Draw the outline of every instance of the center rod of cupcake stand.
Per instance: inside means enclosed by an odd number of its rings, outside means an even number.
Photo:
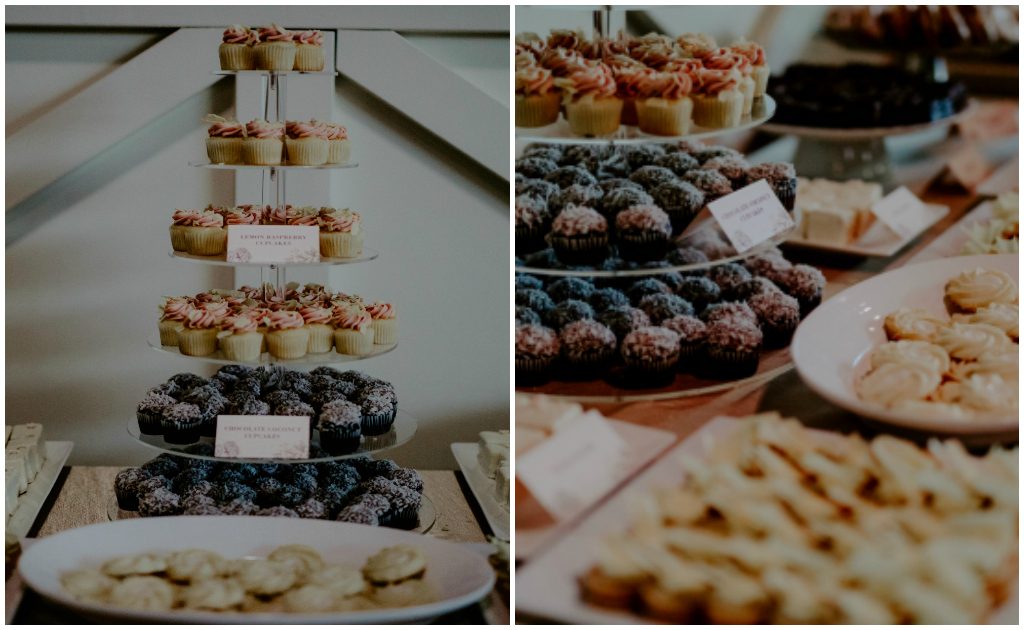
[[[608,36],[610,29],[610,25],[612,5],[603,5],[602,7],[593,11],[593,28],[595,38],[603,38]]]

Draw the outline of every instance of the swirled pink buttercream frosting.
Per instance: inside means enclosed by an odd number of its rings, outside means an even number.
[[[616,82],[609,67],[601,62],[594,62],[584,66],[577,67],[564,78],[556,80],[556,84],[575,100],[586,96],[599,97],[610,97],[615,95],[617,90]]]
[[[207,329],[216,327],[219,323],[218,317],[214,314],[205,309],[197,308],[192,308],[189,312],[184,322],[185,327],[191,329]]]
[[[204,211],[199,215],[194,224],[197,227],[223,227],[224,223],[224,217],[218,213],[210,211]]]
[[[225,225],[258,225],[260,222],[260,214],[253,210],[251,208],[237,207],[233,209],[225,216]]]
[[[187,318],[190,311],[193,308],[189,299],[184,297],[173,297],[167,299],[165,303],[161,306],[161,320],[183,321]]]
[[[269,26],[259,28],[258,35],[260,42],[293,42],[295,34],[275,24]]]
[[[308,206],[302,207],[290,207],[286,213],[286,221],[288,225],[307,226],[319,226],[319,209]]]
[[[745,56],[725,48],[720,48],[702,58],[702,60],[705,68],[722,70],[725,69],[735,69],[741,72],[741,74],[748,74],[752,67],[749,59]]]
[[[172,216],[172,222],[174,225],[185,226],[195,225],[201,215],[200,211],[193,209],[177,209]]]
[[[575,51],[563,49],[547,49],[539,58],[539,62],[541,66],[549,70],[556,77],[562,77],[567,75],[575,69],[584,65],[587,60],[581,55]]]
[[[736,89],[739,83],[740,76],[737,70],[712,69],[706,68],[699,72],[700,86],[700,92],[708,95],[715,96],[725,91]]]
[[[242,314],[235,316],[226,318],[221,326],[223,330],[229,331],[233,334],[242,334],[256,332],[259,326],[260,321],[247,314]]]
[[[237,138],[242,138],[245,134],[245,126],[236,121],[221,120],[223,121],[215,121],[208,129],[208,137]]]
[[[236,24],[225,29],[222,35],[222,42],[230,44],[250,44],[254,34],[247,27]]]
[[[762,66],[766,64],[766,58],[764,48],[760,45],[751,41],[739,41],[729,46],[731,50],[746,57],[754,66]]]
[[[246,134],[248,137],[265,139],[270,138],[283,139],[285,132],[285,125],[282,123],[270,122],[260,119],[256,119],[246,123]]]
[[[326,307],[314,306],[310,305],[299,308],[299,313],[306,324],[322,324],[329,325],[333,319],[333,309]]]
[[[396,317],[396,311],[393,305],[389,303],[379,302],[375,302],[365,307],[373,319],[392,319]]]
[[[348,139],[347,128],[336,123],[324,122],[313,120],[312,123],[318,126],[322,129],[323,137],[329,140],[344,140]]]
[[[366,310],[354,304],[339,305],[334,308],[333,315],[333,322],[336,327],[344,329],[360,330],[364,330],[372,324],[372,318]]]
[[[264,219],[267,223],[275,225],[286,225],[288,221],[289,213],[292,207],[291,205],[287,205],[283,206],[273,207],[267,206],[264,212]]]
[[[278,310],[271,313],[267,319],[267,325],[270,330],[286,330],[300,328],[306,323],[302,315],[295,311]]]
[[[613,73],[616,80],[618,95],[627,98],[633,98],[639,95],[641,86],[651,80],[655,73],[655,71],[642,65],[634,65],[630,66],[622,66],[618,68],[613,68]]]
[[[533,95],[542,95],[551,92],[555,87],[554,79],[550,70],[537,66],[531,66],[525,68],[517,69],[515,73],[515,89],[516,93],[528,96]]]
[[[322,231],[331,232],[358,232],[361,221],[361,214],[345,209],[329,215],[319,217],[319,224]]]
[[[292,121],[286,122],[286,132],[288,137],[293,139],[310,137],[327,139],[326,133],[323,127],[312,122]]]
[[[643,76],[637,86],[638,96],[652,98],[662,98],[670,100],[679,100],[689,95],[693,90],[693,84],[689,75],[683,72],[660,72]]]
[[[294,35],[294,40],[299,44],[315,46],[322,46],[324,41],[323,33],[318,30],[306,30]]]

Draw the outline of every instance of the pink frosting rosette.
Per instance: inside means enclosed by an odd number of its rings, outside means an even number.
[[[577,67],[567,77],[556,80],[556,85],[562,88],[568,98],[576,100],[586,96],[599,97],[608,97],[615,96],[617,89],[617,85],[610,69],[606,64],[599,62],[590,62],[585,66]]]
[[[730,50],[742,55],[748,59],[753,66],[761,66],[766,65],[766,60],[764,48],[755,42],[742,40],[734,43],[730,46]]]
[[[269,26],[259,28],[258,37],[260,42],[290,42],[294,41],[295,34],[275,24]]]
[[[736,89],[742,77],[737,70],[731,69],[718,69],[704,68],[698,74],[700,81],[700,92],[709,95],[714,96],[724,91]]]
[[[285,127],[283,123],[274,123],[261,119],[254,119],[246,124],[245,130],[248,137],[264,139],[271,138],[283,139],[285,132]]]
[[[701,33],[685,33],[676,38],[676,43],[687,55],[700,58],[718,48],[717,44],[714,38],[709,35]]]
[[[210,211],[203,211],[195,221],[193,225],[196,227],[223,227],[224,223],[224,217],[218,213]]]
[[[230,210],[225,217],[225,225],[258,225],[260,222],[260,214],[256,211],[252,209],[252,206],[239,206]]]
[[[233,334],[243,334],[256,332],[260,324],[259,321],[249,314],[241,314],[224,319],[222,325],[222,329],[230,332]]]
[[[357,232],[361,222],[361,214],[345,209],[325,216],[321,215],[319,219],[319,223],[321,231],[330,232]]]
[[[681,72],[659,72],[646,75],[638,86],[638,95],[647,98],[662,98],[670,100],[679,100],[689,95],[693,90],[693,82],[688,74]]]
[[[267,327],[271,330],[286,330],[300,328],[305,324],[303,317],[298,312],[289,310],[279,310],[271,313],[267,319]]]
[[[310,137],[327,139],[327,135],[322,126],[314,122],[288,121],[286,124],[286,132],[288,137],[293,139]]]
[[[213,313],[203,308],[194,308],[189,311],[184,323],[185,327],[191,329],[209,329],[219,326],[220,319]]]
[[[541,66],[549,70],[556,77],[562,77],[567,75],[577,68],[585,65],[587,60],[576,51],[561,49],[549,49],[540,56],[539,61]]]
[[[169,320],[172,321],[184,321],[193,307],[188,297],[168,297],[161,307],[161,321]]]
[[[222,42],[229,44],[248,44],[252,42],[253,33],[246,27],[242,25],[234,24],[225,29],[222,35]]]
[[[526,96],[547,94],[555,89],[554,79],[550,70],[537,66],[532,66],[525,68],[517,69],[515,73],[515,90],[517,94],[521,94]]]
[[[313,305],[302,306],[298,311],[306,324],[321,324],[328,325],[332,322],[334,314],[332,308]]]
[[[394,319],[396,316],[396,311],[393,305],[389,303],[379,302],[374,302],[366,307],[366,309],[373,319]]]
[[[559,48],[573,50],[579,49],[586,46],[587,41],[582,30],[559,29],[553,29],[550,34],[547,40],[547,48]]]
[[[650,82],[650,78],[655,74],[654,70],[641,65],[635,65],[631,66],[622,66],[617,69],[613,68],[618,94],[625,98],[632,98],[639,95],[641,86]]]
[[[537,57],[543,53],[547,47],[545,40],[535,33],[526,32],[517,35],[515,39],[515,49],[516,53],[523,52],[527,52]]]
[[[211,114],[204,117],[203,121],[212,124],[208,129],[208,137],[241,138],[245,136],[245,126],[237,121],[230,121],[222,117]]]
[[[302,207],[289,207],[286,213],[286,221],[288,225],[307,226],[319,226],[320,222],[319,209],[308,206]]]
[[[289,212],[293,209],[289,203],[284,206],[272,207],[268,206],[265,210],[264,217],[265,222],[272,225],[286,225],[288,222]]]
[[[315,46],[322,46],[324,41],[323,33],[318,30],[305,30],[295,35],[294,40],[299,44]]]
[[[221,301],[217,302],[211,302],[205,303],[201,308],[215,317],[218,323],[231,314],[231,308],[227,301]]]
[[[360,306],[351,303],[349,304],[336,306],[333,310],[333,322],[336,327],[344,329],[359,330],[365,330],[368,326],[372,325],[372,318],[368,312]]]
[[[702,60],[705,68],[720,70],[736,69],[742,74],[749,74],[752,66],[750,60],[745,56],[725,48],[720,48],[704,56]]]
[[[344,140],[348,139],[347,128],[341,125],[334,123],[314,120],[310,122],[321,129],[322,137],[324,137],[328,140]]]
[[[532,67],[538,65],[537,57],[531,52],[525,50],[521,51],[517,51],[514,58],[514,67],[517,71],[521,69]]]
[[[192,226],[196,224],[202,214],[199,210],[191,209],[177,209],[172,216],[172,222],[174,225],[185,226]]]

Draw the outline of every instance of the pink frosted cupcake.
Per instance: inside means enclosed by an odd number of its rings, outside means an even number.
[[[217,351],[217,337],[222,319],[212,312],[204,308],[191,308],[181,328],[178,332],[178,345],[180,353],[189,356],[208,356]]]
[[[179,209],[172,214],[172,224],[170,227],[170,237],[173,251],[184,252],[188,251],[187,238],[188,228],[194,226],[201,214],[198,210],[190,209],[183,210]]]
[[[588,137],[609,135],[617,130],[620,124],[623,101],[617,95],[617,85],[608,66],[600,62],[591,62],[572,71],[565,78],[556,80],[555,84],[562,88],[566,117],[574,134]]]
[[[700,86],[699,92],[693,95],[693,118],[695,123],[703,127],[718,129],[739,126],[743,113],[744,97],[740,87],[743,76],[735,69],[705,69],[698,72]]]
[[[317,305],[308,305],[300,308],[299,313],[305,322],[304,326],[309,332],[309,338],[306,352],[316,354],[329,352],[333,349],[334,331],[332,324],[333,314],[333,309],[329,307],[324,307]]]
[[[323,46],[324,40],[323,33],[318,30],[305,30],[294,35],[296,50],[293,69],[297,71],[308,72],[319,72],[324,69],[325,59]]]
[[[238,206],[229,210],[225,216],[224,220],[226,226],[237,225],[260,225],[261,213],[253,206],[249,205],[247,206]]]
[[[288,121],[286,125],[286,134],[285,143],[289,164],[307,166],[317,166],[326,163],[328,156],[328,141],[326,131],[322,126],[310,122]]]
[[[212,123],[208,130],[208,136],[206,143],[208,157],[211,163],[218,164],[237,164],[242,162],[242,150],[245,128],[239,121],[229,121],[219,116],[211,115],[204,117],[204,122]]]
[[[348,136],[346,127],[335,123],[331,123],[312,121],[323,128],[328,144],[328,153],[327,164],[344,164],[349,162],[351,158],[351,144]]]
[[[255,69],[255,56],[253,50],[253,45],[258,38],[257,33],[244,26],[236,24],[228,27],[223,33],[219,51],[219,56],[221,69],[227,71],[241,71]]]
[[[160,308],[160,317],[158,326],[161,345],[178,347],[178,332],[182,329],[192,307],[188,297],[167,297]]]
[[[373,353],[374,331],[370,314],[362,307],[354,303],[343,303],[335,306],[333,321],[335,328],[334,333],[335,349],[340,354],[360,356],[365,356]]]
[[[204,211],[196,218],[192,224],[186,227],[185,238],[186,249],[189,254],[203,256],[217,256],[225,253],[226,249],[227,232],[224,227],[224,217],[213,211]]]
[[[740,73],[739,88],[743,96],[743,115],[750,114],[755,94],[755,81],[752,75],[753,66],[747,57],[729,49],[721,48],[703,57],[703,62],[705,68],[721,70],[736,70]]]
[[[693,108],[693,102],[689,96],[694,89],[690,76],[682,71],[653,73],[644,75],[637,85],[636,109],[640,129],[646,133],[664,136],[678,136],[688,134],[691,124]]]
[[[549,70],[535,65],[515,69],[515,123],[517,127],[533,128],[546,126],[557,121],[560,109],[561,95],[555,84],[553,76]]]
[[[754,92],[754,97],[759,98],[764,96],[771,70],[767,63],[764,48],[757,43],[744,40],[740,40],[732,45],[729,49],[746,57],[751,64],[751,75],[755,83]]]
[[[305,320],[298,312],[289,310],[276,310],[271,313],[267,319],[268,331],[266,337],[267,347],[272,356],[279,359],[297,359],[306,355],[309,341],[309,332],[305,327]]]
[[[622,55],[611,57],[607,63],[612,70],[617,86],[617,94],[623,102],[623,106],[620,123],[626,125],[638,125],[636,106],[639,84],[645,76],[652,75],[654,71],[629,57]]]
[[[246,136],[242,144],[242,157],[245,164],[260,165],[281,165],[284,147],[285,125],[281,123],[271,123],[265,120],[255,119],[246,124]]]
[[[321,212],[319,218],[320,233],[319,237],[321,256],[332,258],[354,258],[362,255],[363,245],[363,237],[360,214],[346,209],[325,213]]]
[[[389,303],[375,302],[366,307],[367,312],[371,315],[374,334],[374,343],[380,345],[391,345],[397,342],[397,313],[393,305]]]
[[[310,206],[286,206],[286,225],[309,226],[319,226],[320,209]]]
[[[264,210],[263,223],[269,225],[287,225],[290,211],[292,206],[288,204],[284,206],[272,207],[268,205]]]
[[[225,359],[232,361],[245,362],[259,362],[263,341],[263,335],[259,330],[260,321],[246,314],[240,314],[225,318],[222,324],[222,332],[219,337],[219,345]]]
[[[258,31],[258,42],[254,48],[257,68],[264,70],[283,72],[292,70],[295,64],[297,50],[293,33],[275,24],[267,27],[261,27]]]

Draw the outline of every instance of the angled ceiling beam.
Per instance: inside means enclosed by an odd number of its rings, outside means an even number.
[[[6,210],[10,209],[87,161],[97,154],[223,78],[211,73],[219,68],[217,55],[213,53],[220,39],[221,29],[181,29],[168,36],[61,104],[6,138],[6,155],[17,157],[6,162]],[[174,70],[188,67],[188,73]]]
[[[393,31],[367,31],[339,30],[337,47],[337,66],[339,71],[401,112],[501,177],[509,179],[509,108],[424,52]]]
[[[509,32],[509,7],[504,5],[492,6],[270,6],[84,6],[6,6],[6,24],[8,28],[15,26],[56,27],[68,26],[111,27],[213,27],[222,29],[227,25],[241,22],[251,26],[275,22],[291,27],[307,26],[325,30],[342,29],[383,29],[414,32]]]

